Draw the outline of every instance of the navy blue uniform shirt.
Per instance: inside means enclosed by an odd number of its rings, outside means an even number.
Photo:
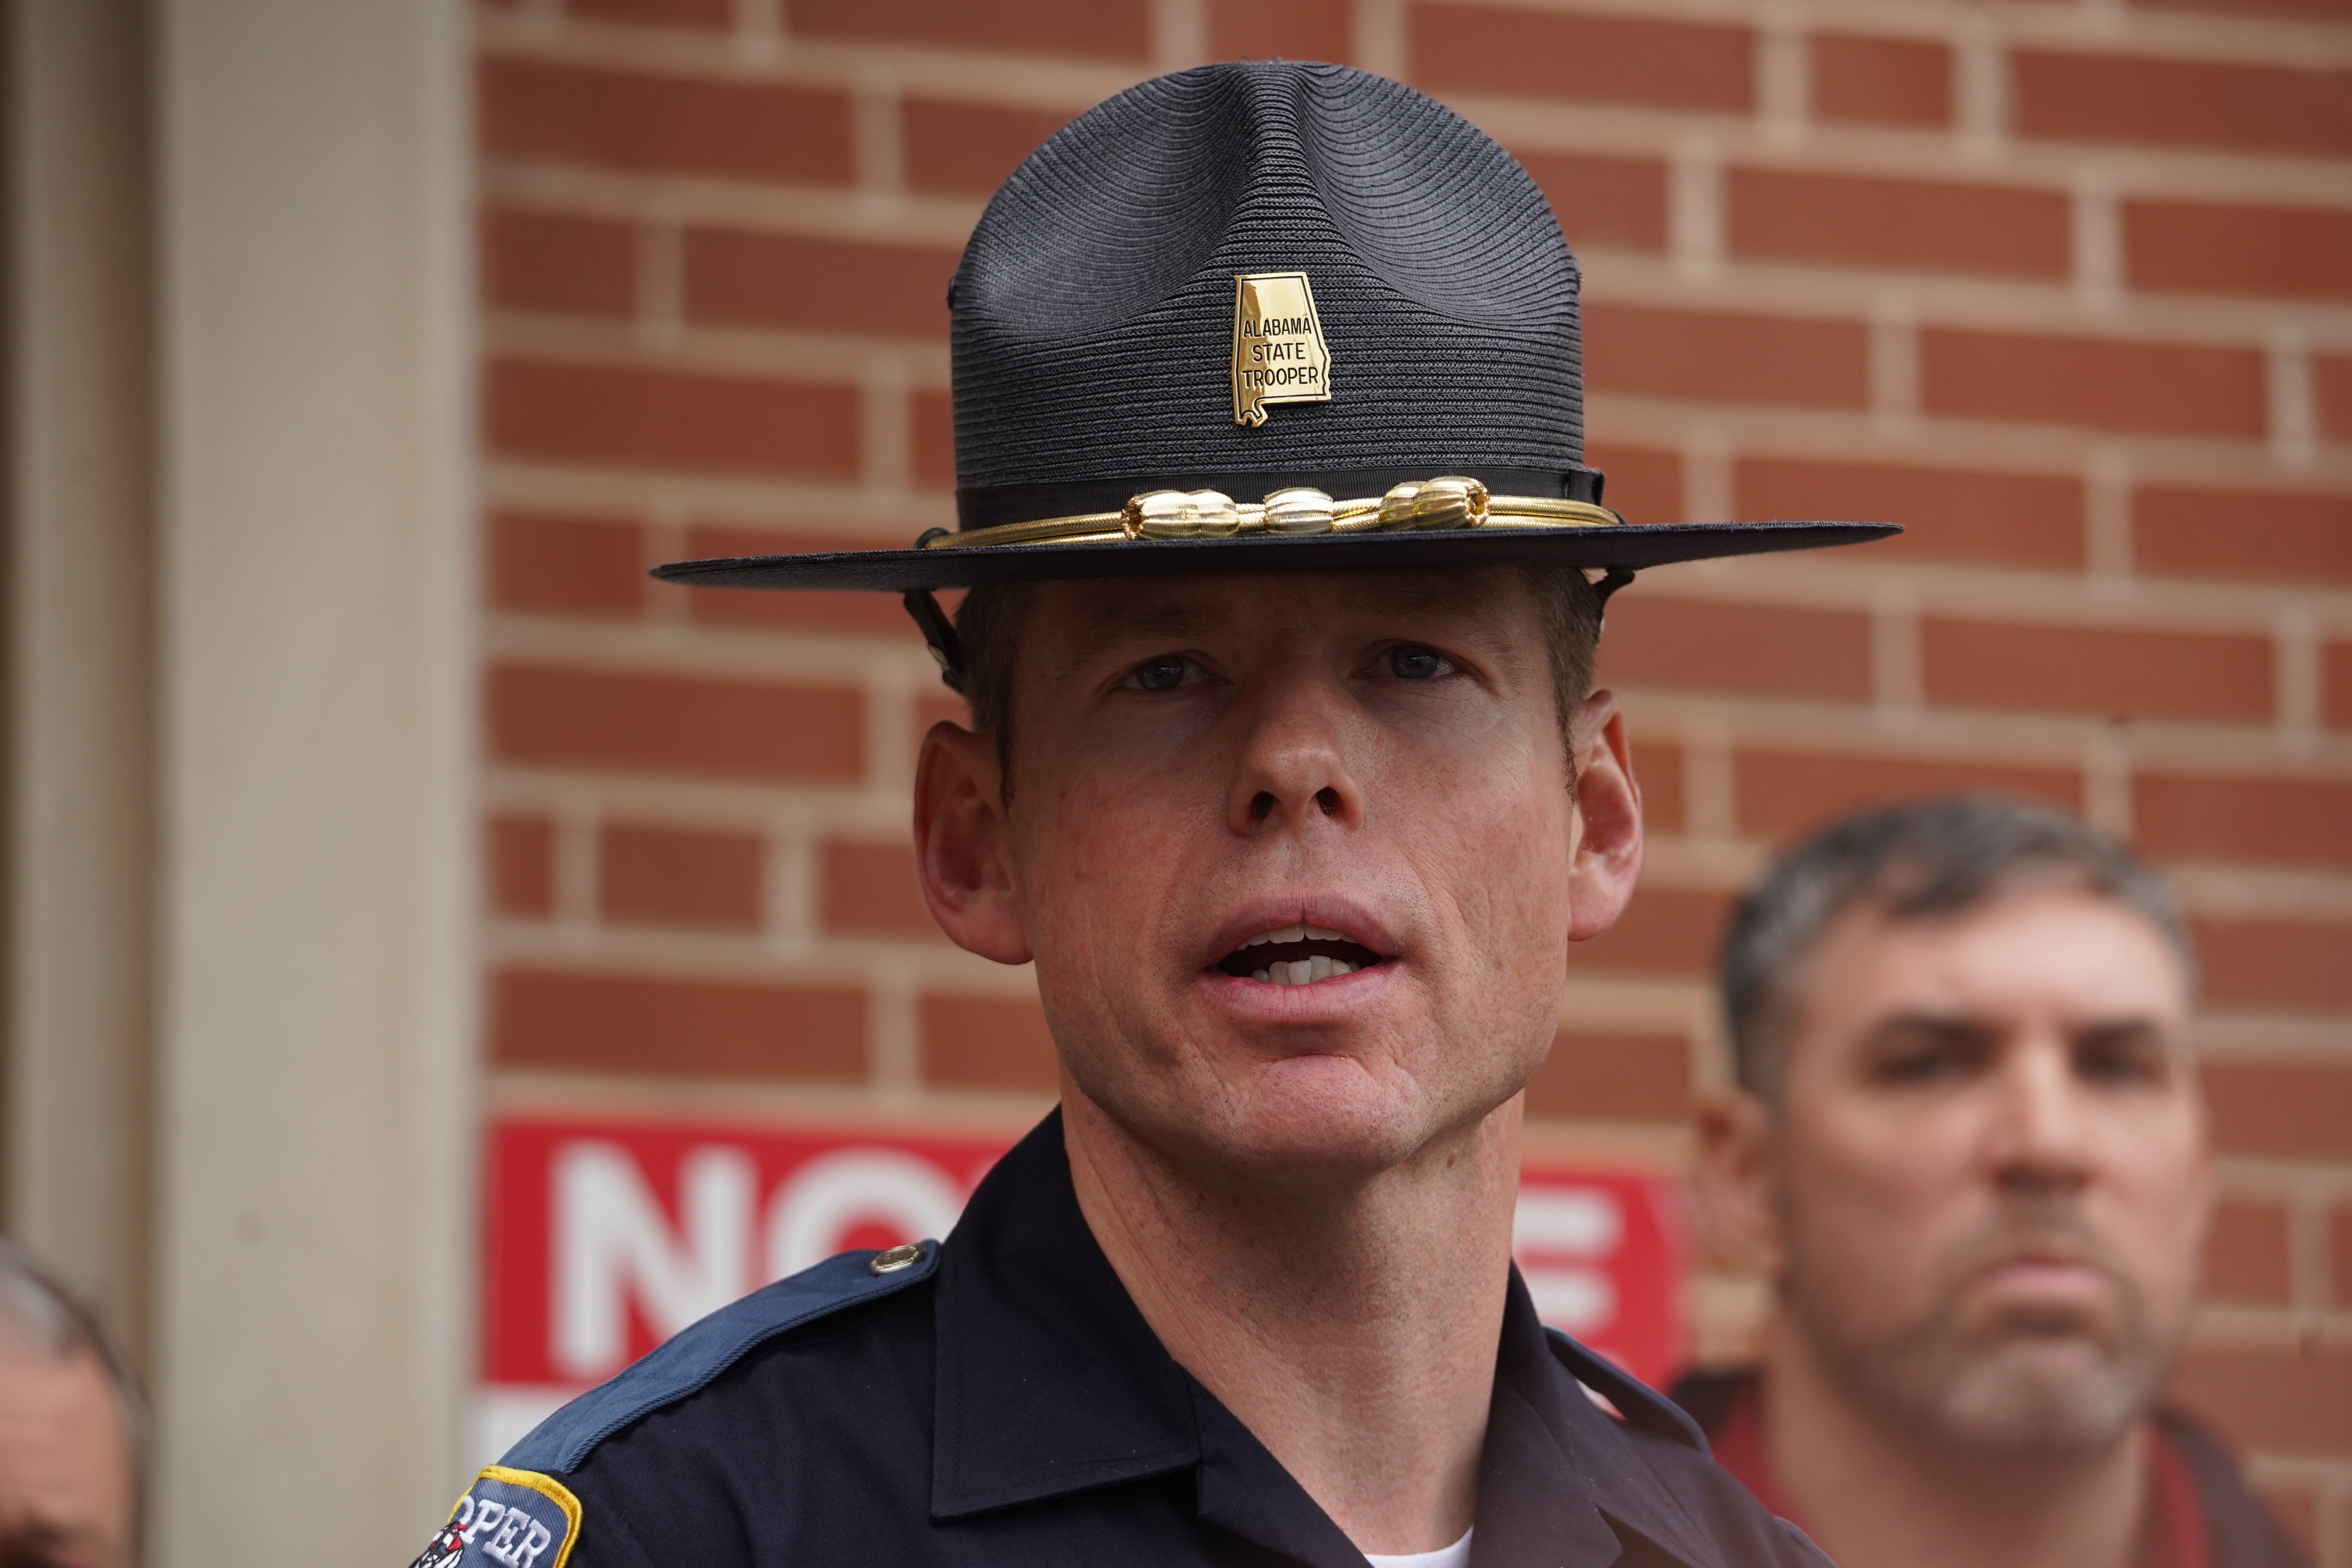
[[[1167,1354],[1082,1221],[1055,1113],[1030,1133],[982,1183],[947,1244],[926,1244],[917,1265],[877,1276],[867,1254],[846,1254],[713,1315],[553,1417],[477,1483],[420,1563],[474,1568],[810,1568],[872,1564],[1008,1568],[1140,1568],[1211,1563],[1366,1568],[1360,1552],[1250,1431]],[[1506,1309],[1475,1517],[1474,1568],[1824,1563],[1799,1531],[1773,1519],[1706,1454],[1704,1439],[1681,1411],[1540,1323],[1515,1271]],[[1596,1406],[1579,1381],[1610,1396],[1622,1421]]]

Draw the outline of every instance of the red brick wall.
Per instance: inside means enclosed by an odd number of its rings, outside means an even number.
[[[1845,805],[1918,790],[1984,784],[2053,798],[2131,837],[2175,873],[2199,924],[2210,976],[2205,1037],[2227,1194],[2185,1393],[2221,1418],[2332,1568],[2352,1568],[2352,6],[2340,0],[2042,0],[1990,6],[1880,0],[1806,8],[1750,0],[505,0],[479,11],[487,663],[490,1046],[503,1103],[584,1090],[1026,1114],[1050,1093],[1051,1066],[1028,977],[959,953],[932,932],[913,891],[903,828],[916,737],[950,706],[895,605],[877,600],[687,593],[646,584],[644,565],[688,554],[905,540],[950,519],[943,282],[988,190],[1069,114],[1149,72],[1233,53],[1341,58],[1418,81],[1512,145],[1547,187],[1588,270],[1593,455],[1634,518],[1867,515],[1911,525],[1901,543],[1832,558],[1725,563],[1661,571],[1618,601],[1603,657],[1642,746],[1654,837],[1647,887],[1625,924],[1581,955],[1561,1050],[1531,1096],[1542,1139],[1652,1161],[1679,1159],[1681,1107],[1722,1070],[1703,971],[1723,901],[1779,839]],[[1708,1284],[1696,1297],[1711,1352],[1738,1342],[1741,1294]]]

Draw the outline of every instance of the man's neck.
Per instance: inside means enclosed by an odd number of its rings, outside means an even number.
[[[1767,1363],[1762,1416],[1763,1448],[1788,1504],[1841,1568],[2130,1568],[2147,1516],[2148,1466],[2144,1422],[2105,1449],[2074,1456],[1991,1454],[1950,1444],[1849,1396],[1823,1369],[1802,1334],[1784,1323],[1778,1328]]]
[[[1099,1109],[1066,1085],[1065,1119],[1073,1177],[1085,1219],[1139,1310],[1170,1353],[1243,1422],[1362,1551],[1398,1553],[1433,1550],[1454,1542],[1472,1523],[1507,1289],[1511,1221],[1518,1174],[1518,1110],[1514,1101],[1450,1144],[1362,1184],[1261,1184],[1245,1190],[1204,1187],[1120,1129]]]

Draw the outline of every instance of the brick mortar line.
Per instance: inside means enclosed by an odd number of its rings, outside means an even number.
[[[878,672],[919,690],[918,681],[937,679],[937,669],[916,637],[910,621],[905,639],[858,637],[822,631],[743,631],[692,626],[676,628],[638,623],[597,623],[542,620],[501,614],[486,617],[481,651],[485,663],[557,663],[586,672],[740,679],[807,687],[856,689],[862,700],[868,692],[868,679]]]
[[[1739,571],[1654,568],[1633,588],[1662,597],[1871,614],[1888,592],[1911,597],[1907,608],[1917,615],[1991,624],[2276,637],[2284,613],[2298,614],[2297,630],[2327,641],[2352,636],[2352,588],[2333,592],[2285,584],[2226,584],[2187,578],[2142,576],[2116,579],[2095,574],[1946,563],[1871,561],[1867,543],[1851,547],[1848,559],[1814,561],[1802,554],[1759,560],[1732,557]]]
[[[1685,1125],[1598,1118],[1528,1117],[1522,1148],[1530,1161],[1565,1164],[1587,1163],[1615,1167],[1677,1180],[1689,1166],[1691,1136]]]
[[[2352,1349],[2352,1310],[2261,1309],[2200,1302],[2192,1320],[2190,1344],[2197,1347],[2261,1350],[2314,1348],[2335,1354]]]
[[[572,20],[559,30],[546,30],[492,16],[477,36],[477,58],[612,68],[719,83],[849,89],[879,69],[889,72],[906,92],[1011,107],[1066,109],[1074,114],[1155,73],[1147,63],[931,45],[859,44],[793,37],[771,58],[749,60],[723,36]]]
[[[871,1117],[877,1128],[911,1122],[943,1135],[985,1136],[1002,1130],[1016,1137],[1052,1107],[1051,1093],[925,1088],[916,1095],[881,1094],[866,1086],[788,1080],[778,1078],[689,1078],[526,1068],[491,1063],[486,1067],[491,1110],[498,1114],[582,1117],[598,1115],[631,1120],[682,1117],[708,1124],[836,1130],[842,1121]]]
[[[822,933],[787,944],[756,932],[601,923],[586,932],[586,940],[559,940],[542,926],[502,917],[488,922],[483,959],[487,970],[514,967],[573,969],[604,974],[688,981],[769,983],[824,989],[863,989],[874,976],[897,965],[920,987],[982,997],[1024,999],[1036,994],[1026,968],[1008,970],[952,946],[943,935],[897,938]]]
[[[2263,1060],[2267,1063],[2340,1063],[2352,1038],[2352,1013],[2284,1013],[2277,1011],[2234,1011],[2231,1008],[2202,1008],[2197,1015],[2200,1053],[2210,1060]],[[2283,1162],[2293,1168],[2307,1168],[2311,1163]]]
[[[2352,923],[2352,866],[2339,870],[2281,867],[2204,857],[2175,857],[2164,861],[2163,874],[2189,907],[2198,914],[2218,919],[2285,916]],[[2275,774],[2263,776],[2264,783],[2276,780]]]
[[[1515,151],[1666,157],[1675,136],[1703,127],[1727,165],[1806,170],[1814,157],[1828,160],[1818,172],[1930,182],[2061,189],[2084,163],[2110,169],[2119,193],[2136,198],[2341,204],[2347,181],[2342,159],[2330,155],[2240,152],[2194,147],[2166,151],[2144,143],[2013,139],[1989,146],[1971,141],[1959,126],[1938,129],[1809,121],[1793,139],[1748,114],[1569,100],[1468,90],[1443,95],[1444,100]]]
[[[2164,153],[2144,144],[2033,142],[2005,142],[1990,159],[1955,144],[1953,133],[1893,126],[1864,129],[1810,122],[1798,136],[1743,135],[1724,151],[1727,168],[1906,184],[1948,184],[2062,196],[2071,195],[2089,168],[2104,174],[2119,203],[2183,201],[2234,205],[2287,205],[2338,212],[2352,201],[2352,181],[2336,159],[2215,153],[2191,148]],[[1583,152],[1576,143],[1538,147],[1530,140],[1527,151]]]
[[[2241,878],[2250,886],[2224,898],[2213,898],[2209,879],[2192,879],[2187,887],[2176,880],[2176,892],[2189,914],[2208,920],[2301,920],[2326,925],[2352,921],[2352,875],[2339,875],[2324,886],[2290,886],[2287,897],[2272,903],[2246,896],[2246,891],[2263,892],[2261,869],[2247,867]],[[1642,889],[1655,893],[1737,893],[1755,880],[1776,847],[1766,839],[1742,839],[1753,869],[1729,876],[1709,865],[1676,864],[1664,856],[1642,868]],[[2305,1014],[2304,1017],[2327,1021],[2318,1053],[2352,1053],[2352,1007]],[[2262,1021],[2263,1013],[2250,1013],[2242,1018],[2226,1007],[2212,1015],[2251,1028]],[[2164,865],[2165,877],[2171,877],[2171,865]]]
[[[2314,872],[2306,882],[2282,885],[2267,879],[2261,868],[2234,868],[2242,885],[2216,896],[2211,878],[2179,878],[2168,862],[2161,867],[2189,916],[2212,920],[2276,920],[2324,924],[2352,924],[2352,875],[2326,878]],[[1664,865],[1644,868],[1642,888],[1650,891],[1710,894],[1736,893],[1752,883],[1755,875],[1727,877],[1685,868],[1669,869]],[[2311,1016],[2339,1019],[2344,1031],[2339,1042],[2322,1046],[2323,1053],[2352,1054],[2352,1012],[2350,1008],[2337,1012],[2319,1011]],[[1764,839],[1743,840],[1752,847],[1759,871],[1774,847]]]
[[[2080,769],[2085,752],[2109,727],[2096,717],[2011,710],[1924,708],[1915,721],[1899,729],[1888,727],[1866,701],[1771,698],[1673,689],[1610,680],[1626,706],[1636,738],[1672,742],[1686,732],[1717,727],[1731,743],[1750,749],[1843,754],[1853,751],[1933,762],[1978,760],[2005,765]],[[2305,767],[2313,758],[2300,750],[2289,750],[2275,729],[2145,720],[2132,726],[2130,756],[2135,769],[2191,767],[2220,754],[2242,758],[2245,773],[2266,778],[2279,766]],[[2352,741],[2329,745],[2322,761],[2332,769],[2352,768]]]
[[[2294,1161],[2274,1158],[2230,1154],[2216,1157],[2217,1190],[2224,1200],[2251,1200],[2276,1204],[2289,1210],[2330,1207],[2352,1195],[2352,1163]]]
[[[2021,282],[1885,267],[1769,261],[1727,254],[1711,275],[1692,277],[1664,258],[1639,252],[1596,248],[1581,256],[1586,307],[1624,305],[1867,325],[1871,293],[1899,288],[1908,318],[1921,332],[1938,329],[2156,346],[2214,347],[2266,353],[2282,318],[2293,320],[2311,348],[2322,353],[2352,353],[2352,303],[2117,289],[2107,303],[2093,303],[2072,277]]]
[[[725,782],[689,776],[666,778],[592,772],[577,766],[535,766],[499,762],[484,771],[485,816],[553,812],[559,805],[577,804],[599,823],[650,823],[663,826],[780,837],[794,835],[813,842],[828,838],[902,842],[908,831],[912,799],[902,791],[827,789],[799,785]]]
[[[478,193],[485,208],[588,217],[631,223],[675,221],[695,226],[875,243],[901,243],[961,250],[984,205],[979,199],[683,174],[648,174],[578,164],[487,159],[480,162]]]
[[[1622,1030],[1665,1035],[1688,1035],[1694,1032],[1692,999],[1685,987],[1669,988],[1654,984],[1615,983],[1595,976],[1576,974],[1574,962],[1559,1015],[1559,1028],[1570,1032],[1581,1027],[1597,1032]]]
[[[1964,0],[1914,0],[1898,9],[1874,0],[1810,0],[1805,17],[1808,29],[1907,40],[1955,42],[1973,26],[1988,26],[2003,47],[2054,47],[2103,54],[2227,59],[2231,63],[2310,65],[2315,52],[2331,64],[2352,62],[2352,26],[2153,12],[2128,7],[2094,16],[2076,5],[1966,4]],[[1776,0],[1416,0],[1433,7],[1452,6],[1762,29],[1777,16]]]
[[[1806,457],[2079,478],[2100,450],[2118,452],[2142,483],[2230,486],[2334,493],[2352,486],[2352,445],[2320,447],[2306,467],[2284,467],[2265,438],[2203,437],[1930,415],[1911,421],[1900,434],[1890,434],[1871,411],[1704,402],[1601,388],[1587,394],[1586,426],[1597,442],[1675,452],[1695,417],[1703,417],[1721,433],[1733,454],[1760,457]]]
[[[877,547],[908,546],[926,527],[955,525],[952,497],[938,491],[879,492],[846,486],[775,479],[717,475],[707,471],[603,468],[551,462],[535,463],[490,455],[484,463],[482,500],[485,510],[575,509],[648,517],[665,508],[698,523],[870,536]]]
[[[1708,994],[1704,984],[1691,979],[1642,975],[1623,971],[1594,973],[1580,962],[1578,950],[1572,948],[1561,1015],[1564,1020],[1572,1016],[1574,1008],[1584,1005],[1630,1017],[1689,1017],[1695,1001]]]
[[[1759,875],[1769,858],[1769,847],[1738,837],[1736,829],[1727,820],[1721,833],[1700,833],[1688,826],[1678,832],[1654,831],[1646,837],[1643,876],[1659,886],[1745,886]],[[1644,766],[1643,735],[1637,731],[1632,737],[1637,778]]]
[[[949,352],[944,343],[795,330],[682,323],[667,342],[648,343],[635,323],[492,310],[484,314],[479,338],[484,363],[507,358],[625,369],[732,374],[764,380],[838,384],[852,391],[878,359],[894,359],[902,366],[907,392],[945,393],[950,389]]]
[[[2310,68],[2352,64],[2352,26],[2283,19],[2153,13],[2133,8],[2092,19],[2074,7],[2042,5],[1976,6],[1951,0],[1919,0],[1900,10],[1863,0],[1817,0],[1807,14],[1805,30],[1956,45],[1972,29],[1986,26],[2000,47]],[[618,55],[756,79],[827,79],[811,73],[845,71],[878,58],[925,72],[968,59],[1066,91],[1073,81],[1129,80],[1149,72],[1179,68],[1177,59],[1131,61],[935,43],[840,40],[782,32],[780,47],[749,58],[734,37],[687,29],[568,18],[551,27],[535,18],[477,12],[476,47],[483,53]],[[1453,5],[1528,13],[1766,30],[1777,17],[1770,0],[1415,0],[1435,10]]]

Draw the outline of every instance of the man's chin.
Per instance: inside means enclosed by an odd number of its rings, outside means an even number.
[[[2104,1449],[2121,1438],[2144,1414],[2157,1389],[2152,1368],[2116,1355],[2111,1349],[2085,1337],[2064,1335],[2012,1336],[1970,1355],[1945,1379],[1934,1400],[1936,1419],[1950,1438],[1968,1447],[2022,1454],[2073,1454]]]
[[[1478,1118],[1447,1115],[1412,1076],[1390,1063],[1333,1053],[1297,1055],[1229,1064],[1195,1095],[1152,1096],[1150,1104],[1105,1105],[1109,1119],[1214,1181],[1348,1183],[1368,1180],[1411,1161],[1456,1123]]]

